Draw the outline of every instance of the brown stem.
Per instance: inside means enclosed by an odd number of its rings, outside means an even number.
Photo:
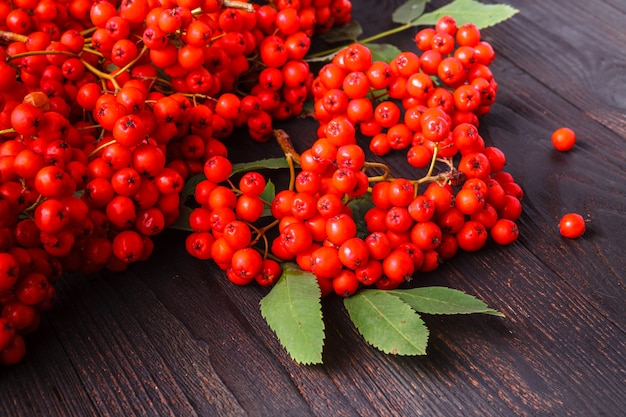
[[[284,153],[286,159],[290,170],[290,175],[289,190],[293,190],[295,185],[295,172],[294,161],[299,164],[300,162],[300,156],[294,148],[289,136],[284,130],[280,129],[275,129],[273,132],[276,139]]]
[[[438,150],[439,152],[439,143],[435,141],[434,145],[434,149],[433,154],[429,168],[428,173],[427,171],[426,177],[430,177],[434,169],[435,164],[437,160]]]
[[[364,165],[364,170],[378,168],[383,169],[384,173],[381,175],[368,178],[370,182],[378,182],[385,181],[389,179],[390,179],[390,172],[389,168],[386,164],[375,162],[368,162],[366,161]]]
[[[300,164],[300,156],[293,146],[289,135],[284,130],[280,129],[274,129],[273,133],[279,145],[283,151],[284,155],[288,158],[292,158],[297,164]]]
[[[82,31],[79,33],[84,37],[85,37],[90,34],[96,31],[97,29],[98,28],[94,26],[94,27],[89,28]]]
[[[81,59],[81,61],[88,70],[98,77],[102,79],[106,79],[112,83],[116,91],[120,90],[120,86],[115,77],[110,74],[106,73],[103,72],[93,66],[86,61]]]
[[[104,56],[102,53],[94,49],[90,48],[86,46],[83,47],[83,52],[86,52],[91,53],[100,57],[103,58]]]
[[[14,42],[20,42],[24,43],[27,42],[28,38],[26,35],[23,35],[16,33],[8,31],[0,30],[0,39],[5,41]]]
[[[139,52],[135,58],[123,67],[117,71],[115,76],[117,76],[124,72],[130,68],[137,62],[142,58],[149,49],[145,46],[143,46],[142,50]]]
[[[256,233],[257,233],[257,237],[251,242],[251,246],[256,244],[259,240],[261,237],[265,240],[267,239],[266,236],[266,232],[279,224],[280,220],[276,219],[269,224],[259,229],[260,228],[254,228]],[[266,246],[270,246],[267,243]]]
[[[35,202],[31,205],[23,210],[24,213],[28,213],[32,211],[42,202],[44,198],[43,195],[40,194],[37,198]]]
[[[444,182],[450,179],[450,172],[444,172],[434,176],[425,176],[418,180],[412,181],[415,185],[418,185],[426,183],[437,182]]]
[[[107,142],[97,147],[92,151],[90,153],[88,156],[88,159],[95,155],[101,150],[116,142],[116,140],[114,139],[112,140]]]
[[[248,12],[254,12],[254,10],[253,5],[242,1],[224,0],[223,0],[222,5],[223,7],[228,8],[233,8],[241,10]]]
[[[269,242],[265,233],[265,229],[260,229],[253,224],[248,222],[246,222],[251,229],[257,234],[256,238],[252,241],[251,241],[250,245],[251,247],[256,245],[261,238],[263,239],[264,244],[264,248],[263,253],[262,255],[263,259],[267,258],[269,250]]]
[[[76,128],[80,131],[91,129],[96,129],[101,127],[102,126],[98,124],[94,124],[96,125],[83,126]]]
[[[53,51],[41,50],[39,51],[31,51],[19,53],[8,57],[6,62],[10,62],[12,60],[21,58],[29,56],[42,55],[64,55],[72,57],[76,57],[77,55],[71,52],[67,51]]]

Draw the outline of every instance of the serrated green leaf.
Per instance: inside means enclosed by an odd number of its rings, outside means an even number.
[[[425,355],[428,339],[428,330],[418,313],[413,310],[397,296],[388,291],[382,290],[367,289],[359,292],[353,296],[344,299],[344,304],[352,321],[367,342],[386,353],[401,355]]]
[[[486,303],[473,296],[460,291],[446,287],[435,286],[429,287],[393,290],[389,292],[401,299],[416,311],[428,314],[464,314],[481,313],[504,317],[502,313],[496,310],[489,308]]]
[[[427,25],[434,25],[443,15],[451,15],[456,21],[458,26],[466,23],[473,23],[480,29],[493,26],[513,16],[520,11],[511,6],[504,4],[484,4],[474,0],[454,0],[454,1],[432,12],[423,14],[418,18],[410,23],[414,26]]]
[[[378,43],[367,43],[363,45],[368,47],[372,54],[372,61],[383,61],[387,63],[396,58],[398,54],[402,52],[399,48],[395,46],[390,44]]]
[[[268,180],[265,187],[263,191],[259,197],[263,200],[267,202],[273,202],[275,195],[275,186],[271,180]],[[261,217],[271,216],[271,207],[266,205],[262,214]]]
[[[288,163],[284,157],[277,158],[270,158],[249,162],[233,164],[231,176],[236,174],[250,171],[254,171],[264,169],[276,169],[289,168]]]
[[[327,42],[332,43],[343,41],[355,41],[363,32],[362,28],[359,22],[355,20],[353,20],[348,23],[344,25],[333,28],[320,36],[323,40]]]
[[[261,313],[270,327],[276,334],[280,342],[290,355],[292,359],[301,364],[315,364],[322,363],[322,352],[324,337],[324,325],[321,308],[321,293],[314,274],[302,271],[296,264],[283,264],[283,274],[273,288],[260,302]]]
[[[361,238],[361,239],[365,239],[369,234],[365,220],[365,215],[370,208],[375,207],[371,199],[371,195],[372,194],[368,193],[363,196],[352,200],[348,203],[348,207],[352,210],[352,216],[357,226],[357,236]]]
[[[429,0],[409,0],[400,6],[393,12],[392,17],[392,21],[396,23],[403,24],[407,24],[416,19],[423,14],[426,4]]]

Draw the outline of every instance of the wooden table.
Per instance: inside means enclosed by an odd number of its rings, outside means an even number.
[[[242,288],[231,285],[213,264],[194,260],[184,250],[185,233],[169,231],[159,237],[152,261],[132,265],[126,273],[63,277],[56,308],[44,315],[40,330],[28,338],[28,358],[16,367],[0,369],[0,416],[201,416],[224,415],[277,416],[436,416],[567,416],[619,416],[626,411],[626,263],[624,252],[626,245],[626,6],[622,0],[595,1],[569,0],[533,1],[507,0],[521,12],[509,21],[482,32],[498,53],[493,69],[500,88],[491,113],[482,119],[480,129],[487,142],[502,147],[509,159],[507,168],[522,185],[525,193],[520,239],[509,248],[489,245],[477,254],[460,254],[435,272],[419,278],[419,285],[446,285],[474,294],[507,316],[425,316],[432,335],[425,357],[388,357],[363,342],[336,296],[325,300],[326,336],[323,366],[302,366],[291,361],[259,313],[258,303],[267,290],[253,285]],[[370,35],[392,26],[389,15],[401,1],[354,0],[354,16]],[[556,226],[561,215],[572,210],[588,219],[588,231],[580,240],[561,239]],[[575,129],[579,139],[575,149],[567,153],[555,152],[550,141],[551,132],[562,125]],[[255,146],[243,141],[244,152],[233,154],[233,159],[281,155],[276,145]],[[284,125],[297,134],[300,148],[314,139],[314,126],[299,122]],[[404,49],[412,48],[413,30],[386,39]]]

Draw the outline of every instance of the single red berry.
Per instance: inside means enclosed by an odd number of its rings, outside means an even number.
[[[343,269],[337,276],[332,279],[332,284],[334,292],[338,295],[342,297],[348,297],[354,295],[358,290],[360,286],[360,281],[358,280],[354,271],[346,269]]]
[[[559,225],[559,230],[561,235],[565,237],[574,239],[579,237],[583,235],[586,229],[586,224],[584,218],[580,215],[576,213],[566,213],[561,219]]]
[[[414,273],[415,269],[411,255],[402,249],[395,249],[388,255],[384,259],[382,264],[384,275],[394,282],[402,282],[410,278],[410,276]]]
[[[519,235],[519,231],[516,223],[511,220],[507,219],[499,219],[491,229],[490,231],[490,235],[495,242],[501,245],[506,245],[510,244],[516,240]]]
[[[555,149],[562,152],[571,150],[575,144],[576,140],[576,136],[575,132],[571,129],[566,127],[562,127],[554,131],[551,137],[552,143]]]

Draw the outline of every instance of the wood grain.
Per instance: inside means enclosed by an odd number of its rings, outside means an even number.
[[[499,84],[498,99],[490,114],[481,119],[480,131],[487,142],[503,149],[508,158],[507,170],[522,184],[525,194],[520,239],[509,247],[489,246],[476,254],[460,254],[433,273],[415,277],[419,285],[447,285],[477,296],[506,315],[506,319],[488,316],[424,316],[431,331],[427,357],[388,357],[366,344],[351,323],[339,298],[324,300],[326,331],[324,365],[305,367],[292,362],[259,313],[259,301],[267,290],[255,286],[235,287],[214,264],[197,261],[185,253],[183,232],[168,231],[156,239],[157,247],[152,261],[131,266],[124,274],[102,273],[92,277],[69,276],[60,281],[58,306],[44,316],[40,330],[28,339],[28,359],[14,367],[0,370],[0,416],[396,416],[621,416],[626,408],[626,257],[626,34],[623,30],[626,9],[620,1],[553,0],[548,2],[506,0],[521,12],[506,23],[484,30],[483,37],[494,45],[497,55],[492,69]],[[392,27],[389,16],[402,1],[353,1],[355,18],[362,23],[366,36]],[[255,144],[240,136],[230,140],[234,161],[257,159],[260,155],[277,156],[281,153],[275,144]],[[582,239],[566,240],[558,236],[557,223],[562,213],[578,211],[588,219],[588,231]],[[564,124],[578,132],[577,147],[565,154],[552,150],[550,133]],[[302,150],[315,139],[315,123],[301,120],[284,123]],[[412,49],[413,30],[386,39],[404,49]],[[399,154],[391,158],[397,175],[410,173]],[[429,10],[446,3],[432,0]]]

